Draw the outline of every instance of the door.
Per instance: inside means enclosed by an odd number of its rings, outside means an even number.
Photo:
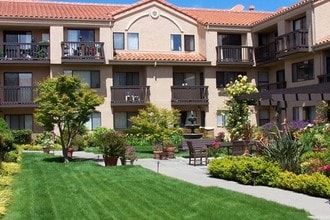
[[[238,61],[242,60],[242,50],[241,46],[242,44],[241,35],[239,34],[218,34],[218,46],[221,46],[221,50],[219,55],[218,56],[220,55],[220,59],[226,61]]]
[[[5,32],[4,35],[4,42],[6,43],[5,48],[5,56],[7,56],[7,58],[18,58],[22,57],[25,58],[32,55],[31,45],[32,41],[32,36],[31,32]]]
[[[276,72],[276,79],[277,85],[277,89],[281,89],[286,88],[285,77],[285,70],[280,70]]]
[[[26,103],[30,103],[33,101],[32,86],[32,74],[30,73],[5,73],[4,77],[4,93],[5,97],[4,98],[5,102],[15,103],[19,103],[21,104]]]

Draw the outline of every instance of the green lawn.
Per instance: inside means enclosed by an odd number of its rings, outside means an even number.
[[[125,220],[132,219],[230,219],[282,219],[307,219],[308,214],[304,211],[280,205],[260,199],[214,187],[205,187],[197,186],[158,174],[138,166],[131,166],[106,168],[98,165],[94,161],[74,160],[68,164],[60,163],[61,158],[39,153],[25,153],[23,156],[21,174],[15,175],[13,201],[4,219],[8,220],[47,219],[121,219]]]

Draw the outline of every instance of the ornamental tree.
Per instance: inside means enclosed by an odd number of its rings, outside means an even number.
[[[241,95],[251,94],[258,92],[257,88],[254,84],[247,82],[247,76],[243,76],[239,75],[237,80],[228,84],[225,89],[225,93],[229,96],[229,100],[225,104],[229,111],[227,127],[226,127],[230,135],[232,140],[236,140],[241,138],[246,139],[249,132],[248,132],[251,128],[249,117],[252,112],[250,111],[248,103],[251,100],[238,100],[237,98]]]
[[[36,101],[39,105],[36,111],[36,121],[44,127],[46,131],[52,131],[56,125],[59,132],[60,143],[62,147],[64,162],[68,162],[67,151],[69,147],[71,147],[73,138],[78,134],[85,130],[84,125],[89,119],[89,115],[95,111],[95,107],[98,106],[104,102],[104,98],[96,93],[96,91],[92,90],[77,77],[66,76],[62,75],[57,78],[48,79],[42,82],[38,86],[39,97]]]
[[[138,134],[146,138],[149,143],[158,144],[164,144],[170,142],[174,144],[181,141],[182,134],[181,129],[177,126],[179,119],[179,114],[178,110],[170,110],[163,108],[159,108],[152,104],[148,103],[146,108],[139,111],[139,114],[136,116],[131,118],[132,127],[129,129],[129,133]]]

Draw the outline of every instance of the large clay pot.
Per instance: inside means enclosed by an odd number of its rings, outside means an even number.
[[[157,160],[162,159],[162,155],[163,151],[153,151],[154,155],[154,159],[159,159]]]
[[[167,157],[168,158],[170,159],[175,158],[175,152],[176,148],[174,147],[166,147],[165,149]]]
[[[104,156],[104,160],[105,166],[116,166],[117,164],[118,158],[120,157],[116,156]]]
[[[72,159],[73,155],[74,148],[73,147],[69,147],[67,150],[67,157],[71,159]]]

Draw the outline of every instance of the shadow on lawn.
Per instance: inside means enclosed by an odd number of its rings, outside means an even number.
[[[61,156],[53,156],[55,157],[44,158],[43,161],[51,163],[64,163],[64,158]],[[69,159],[70,163],[80,162],[89,161],[98,161],[98,159],[90,158],[72,158],[74,159]]]

